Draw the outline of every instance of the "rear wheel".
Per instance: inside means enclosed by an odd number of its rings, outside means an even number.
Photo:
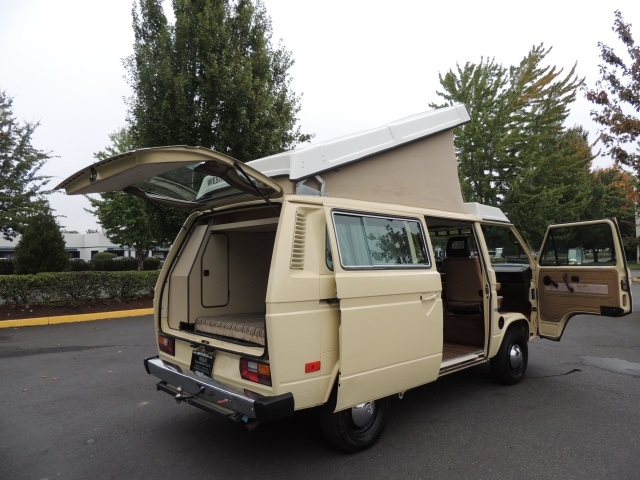
[[[363,403],[342,411],[334,412],[336,397],[334,393],[331,401],[320,411],[320,421],[322,432],[329,443],[335,447],[347,453],[353,453],[361,451],[375,444],[383,432],[387,420],[389,408],[388,398]]]
[[[491,370],[494,377],[498,382],[507,385],[512,385],[521,381],[524,377],[528,362],[528,349],[527,338],[523,331],[519,328],[514,326],[508,330],[504,337],[498,353],[490,362]]]

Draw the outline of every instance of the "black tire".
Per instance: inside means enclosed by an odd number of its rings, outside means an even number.
[[[319,415],[321,429],[327,441],[333,446],[346,453],[355,453],[367,449],[377,442],[384,430],[388,416],[389,408],[388,398],[367,402],[351,408],[334,413],[336,402],[335,391],[330,400],[321,410]]]
[[[506,332],[499,350],[496,356],[490,360],[490,364],[492,373],[496,381],[502,384],[511,385],[518,383],[523,379],[526,372],[528,361],[528,339],[523,330],[516,326],[513,326]]]

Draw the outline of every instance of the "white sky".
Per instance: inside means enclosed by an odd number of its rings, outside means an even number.
[[[428,109],[429,102],[437,101],[438,75],[456,67],[456,63],[479,62],[482,57],[493,57],[505,67],[519,62],[535,43],[554,47],[547,61],[568,71],[576,61],[579,75],[585,76],[590,87],[598,78],[599,40],[622,52],[622,45],[611,30],[615,9],[621,9],[625,21],[632,23],[636,42],[640,42],[640,1],[628,0],[589,2],[569,0],[523,2],[498,0],[443,2],[420,0],[377,1],[373,0],[324,0],[318,3],[298,0],[265,0],[267,11],[272,20],[275,40],[281,39],[296,61],[291,71],[294,92],[302,94],[300,120],[304,133],[316,133],[316,142],[370,128]],[[55,155],[42,172],[53,177],[51,186],[94,161],[93,154],[108,145],[108,134],[125,125],[126,106],[123,98],[129,95],[122,59],[132,53],[131,0],[0,0],[0,88],[14,98],[13,109],[18,121],[40,121],[32,144]],[[84,198],[55,193],[50,199],[64,227],[82,232],[98,227],[95,218],[82,210],[89,205]],[[597,127],[589,119],[590,104],[581,96],[572,108],[569,125],[580,124],[594,134]]]

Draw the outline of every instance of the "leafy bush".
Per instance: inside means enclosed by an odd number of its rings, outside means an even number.
[[[92,303],[101,300],[103,296],[103,290],[102,286],[105,282],[102,280],[103,272],[87,272],[74,272],[70,275],[48,275],[42,279],[44,287],[41,293],[47,305],[52,306],[61,305],[76,306],[85,303]]]
[[[143,261],[143,268],[145,271],[156,270],[160,267],[160,259],[156,257],[146,257]]]
[[[19,306],[25,306],[31,304],[31,300],[33,296],[33,287],[35,275],[6,275],[4,276],[0,276],[0,299],[4,304]]]
[[[138,265],[137,260],[133,257],[120,257],[115,260],[113,260],[109,266],[109,271],[129,271],[138,269]]]
[[[118,301],[122,301],[133,300],[152,296],[155,285],[158,275],[158,271],[138,272],[110,272],[103,287],[105,292],[108,297]]]
[[[103,261],[112,260],[118,257],[117,256],[117,255],[113,253],[109,252],[98,252],[92,256],[91,260],[95,262],[98,261]]]
[[[119,257],[113,253],[105,252],[101,252],[94,255],[90,263],[91,269],[98,271],[121,271],[138,270],[137,260],[133,257]]]
[[[117,258],[116,254],[108,252],[100,252],[93,255],[89,263],[92,270],[101,271],[109,271],[112,262]]]
[[[91,264],[88,262],[82,259],[72,259],[70,263],[71,267],[71,271],[77,272],[82,271],[87,271],[91,269]]]
[[[0,275],[10,275],[14,273],[14,265],[13,260],[9,259],[0,259]]]
[[[134,271],[120,272],[97,272],[91,271],[75,272],[42,273],[30,275],[8,275],[0,276],[0,303],[20,307],[31,305],[64,306],[75,306],[86,303],[103,302],[117,302],[152,297],[159,271],[143,272]]]

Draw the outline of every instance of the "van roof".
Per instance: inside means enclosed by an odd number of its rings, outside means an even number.
[[[454,128],[470,121],[470,116],[465,106],[461,104],[421,113],[404,118],[379,127],[262,158],[246,163],[268,177],[288,176],[290,181],[296,181],[316,175],[377,154]]]
[[[480,220],[491,221],[504,222],[508,223],[509,220],[500,208],[473,202],[468,202],[464,204],[469,214],[477,216]]]

